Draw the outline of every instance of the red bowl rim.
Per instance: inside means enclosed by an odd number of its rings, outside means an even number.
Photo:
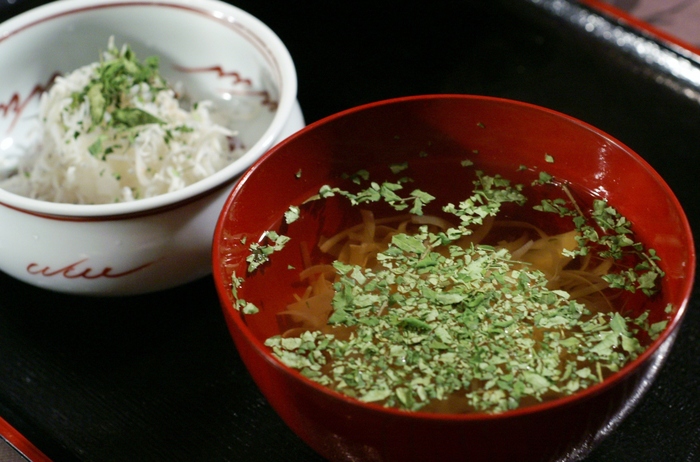
[[[336,400],[371,411],[390,414],[395,416],[426,420],[456,421],[497,420],[514,418],[562,407],[587,399],[600,393],[621,381],[649,360],[656,352],[678,329],[684,317],[694,284],[696,267],[696,254],[692,231],[686,215],[678,199],[663,178],[640,156],[626,145],[594,126],[566,114],[530,103],[492,96],[457,94],[428,94],[393,98],[359,105],[325,117],[308,125],[278,144],[258,159],[241,177],[231,192],[225,203],[215,229],[213,244],[213,274],[223,309],[228,318],[234,322],[241,334],[272,366],[307,386]],[[359,401],[332,390],[305,377],[297,371],[286,366],[272,355],[269,349],[251,333],[238,311],[231,305],[220,268],[219,244],[222,240],[225,217],[240,190],[250,177],[265,164],[266,160],[293,140],[320,126],[354,113],[381,106],[411,101],[432,99],[458,99],[477,100],[519,106],[546,113],[569,121],[599,135],[607,141],[620,147],[644,167],[647,171],[662,187],[673,204],[682,220],[682,231],[687,237],[689,263],[682,289],[683,295],[682,302],[664,330],[643,353],[604,381],[567,396],[541,403],[498,413],[476,413],[454,414],[407,411]]]

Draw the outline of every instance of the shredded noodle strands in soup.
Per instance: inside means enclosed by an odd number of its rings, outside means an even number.
[[[236,134],[220,124],[224,122],[207,100],[185,109],[174,90],[159,76],[157,57],[149,57],[141,64],[127,45],[118,50],[111,39],[101,62],[81,67],[68,75],[57,77],[49,91],[42,94],[40,104],[41,139],[35,152],[24,156],[16,174],[0,183],[3,188],[20,195],[46,201],[81,204],[98,204],[128,201],[151,197],[181,189],[219,171],[243,153],[234,141]]]
[[[396,215],[376,218],[371,210],[361,210],[361,223],[319,241],[318,250],[327,258],[314,262],[307,251],[299,277],[307,288],[278,313],[282,331],[265,342],[279,360],[315,381],[356,399],[402,409],[452,413],[465,412],[501,412],[571,394],[600,382],[638,356],[666,326],[666,321],[648,322],[648,311],[632,316],[625,309],[625,294],[654,297],[662,273],[655,253],[634,242],[630,224],[603,200],[594,200],[591,212],[583,212],[565,185],[555,184],[551,177],[534,182],[532,187],[547,183],[564,192],[562,199],[544,199],[534,207],[536,213],[553,213],[570,221],[571,227],[552,234],[531,223],[502,216],[505,205],[521,207],[528,201],[521,185],[477,171],[472,195],[458,204],[443,205],[441,216],[423,214],[423,206],[436,198],[418,190],[401,199],[402,183],[373,184],[357,194],[325,186],[313,200],[342,195],[357,205],[385,201],[399,211]],[[258,311],[252,304],[238,297],[235,303],[251,315]],[[244,282],[234,276],[234,296]]]

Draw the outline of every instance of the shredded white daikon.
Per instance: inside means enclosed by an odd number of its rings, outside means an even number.
[[[164,81],[158,76],[163,85],[155,87],[145,81],[126,87],[118,105],[140,116],[146,115],[158,121],[151,123],[138,122],[126,125],[118,123],[108,107],[97,122],[93,113],[101,98],[87,90],[97,79],[100,66],[127,56],[130,51],[126,46],[116,50],[111,39],[102,61],[79,68],[67,76],[57,78],[51,88],[42,95],[40,103],[41,138],[35,153],[24,155],[16,174],[0,183],[1,187],[14,193],[45,201],[81,204],[99,204],[128,201],[151,197],[183,188],[215,173],[243,154],[243,149],[235,145],[236,133],[215,122],[216,114],[209,101],[193,104],[190,110],[182,108],[174,90],[166,87]]]

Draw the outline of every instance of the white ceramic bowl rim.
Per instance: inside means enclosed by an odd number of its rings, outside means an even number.
[[[233,25],[245,31],[246,36],[273,59],[280,72],[280,96],[277,110],[270,125],[258,141],[242,156],[226,167],[212,175],[180,190],[153,197],[128,202],[92,205],[57,203],[32,199],[0,189],[0,204],[34,214],[85,218],[142,214],[188,202],[231,182],[251,165],[259,155],[273,146],[292,112],[296,100],[297,86],[296,72],[292,58],[283,42],[268,26],[252,15],[236,7],[217,0],[150,0],[146,1],[124,0],[60,0],[27,11],[0,24],[0,44],[9,37],[26,29],[62,16],[82,11],[113,6],[157,6],[176,7],[210,17],[222,23]]]

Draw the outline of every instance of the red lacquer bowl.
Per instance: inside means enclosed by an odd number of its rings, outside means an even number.
[[[242,178],[227,201],[217,225],[213,250],[213,273],[228,325],[241,357],[266,398],[291,429],[328,460],[398,461],[417,460],[523,461],[575,460],[584,456],[629,413],[651,383],[669,351],[681,323],[694,280],[695,254],[691,231],[683,211],[670,188],[648,164],[623,144],[597,129],[565,115],[528,104],[489,97],[457,95],[429,95],[378,102],[351,109],[319,121],[298,132],[263,156]],[[638,238],[661,255],[661,265],[666,274],[662,287],[663,301],[652,306],[652,319],[670,319],[666,329],[641,356],[601,383],[571,396],[504,413],[455,415],[403,412],[360,402],[328,390],[279,363],[262,342],[279,331],[275,314],[290,302],[290,286],[298,276],[288,265],[301,267],[301,252],[282,252],[261,271],[246,274],[248,247],[240,241],[255,242],[268,229],[280,229],[281,217],[291,204],[299,204],[325,184],[338,182],[341,175],[377,165],[389,165],[408,158],[424,160],[411,174],[419,185],[446,195],[471,192],[471,183],[459,180],[459,169],[445,160],[459,156],[488,164],[492,161],[543,171],[606,199],[633,223]],[[315,238],[344,224],[342,209],[329,207],[295,231],[297,237]],[[231,280],[233,273],[244,278],[239,294],[262,309],[256,315],[244,315],[232,307]],[[662,310],[668,302],[676,308],[669,315]],[[546,162],[549,154],[556,162]]]

